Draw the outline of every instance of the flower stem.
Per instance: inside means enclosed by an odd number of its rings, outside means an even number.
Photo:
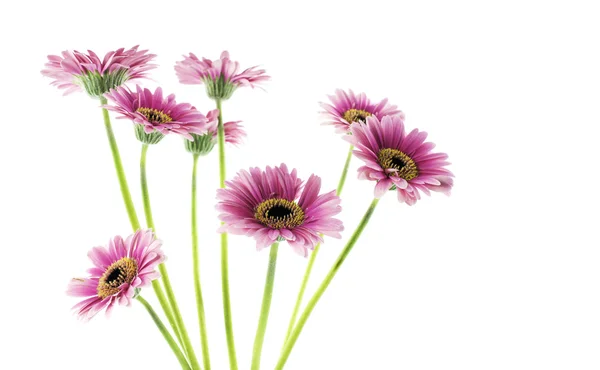
[[[224,317],[230,367],[231,370],[238,370],[236,355],[232,321],[228,271],[228,244],[227,233],[223,232],[221,235],[221,266],[222,290]],[[218,121],[219,162],[220,188],[225,188],[226,167],[225,166],[225,139],[221,103],[221,99],[217,98],[216,103],[217,109],[219,110]]]
[[[279,243],[274,243],[271,247],[268,267],[265,284],[262,303],[259,320],[254,343],[252,362],[251,370],[260,370],[260,361],[262,348],[267,325],[272,296],[276,266],[276,262]]]
[[[374,198],[370,205],[350,239],[338,257],[328,273],[308,303],[286,343],[283,349],[275,370],[281,370],[285,364],[295,343],[299,336],[306,322],[312,311],[327,288],[353,247],[370,219],[380,199]]]
[[[113,158],[115,168],[119,182],[121,192],[129,218],[132,227],[134,232],[141,228],[135,209],[129,189],[121,160],[119,151],[111,124],[109,115],[107,109],[102,108],[103,117],[106,131]],[[108,100],[101,95],[100,100],[101,105],[106,105]]]
[[[197,202],[197,165],[199,154],[193,154],[192,188],[191,212],[192,240],[193,268],[195,292],[200,334],[203,358],[203,362],[205,370],[210,370],[210,362],[204,306],[200,280],[199,251],[198,243],[197,220],[196,204]]]
[[[173,352],[177,358],[183,370],[191,370],[191,369],[184,355],[179,348],[177,344],[167,329],[164,325],[159,317],[151,306],[145,299],[138,295],[137,300],[145,307],[148,312],[161,333],[169,345]]]
[[[288,327],[284,342],[284,347],[294,327],[296,320],[309,278],[311,274],[314,263],[320,249],[320,243],[315,246],[315,247],[310,257],[301,285],[293,311]],[[342,191],[346,178],[350,162],[352,157],[352,153],[354,146],[350,144],[349,149],[343,170],[339,180],[338,186],[336,191],[336,195],[340,195]]]
[[[134,232],[141,228],[131,196],[125,175],[115,137],[112,129],[108,112],[105,108],[102,108],[103,116],[108,139],[113,157],[114,163],[118,178],[122,195],[126,208],[132,228]],[[164,293],[158,281],[154,280],[153,283],[153,287],[165,314],[175,333],[181,345],[180,335],[177,328],[168,303],[165,298]],[[102,105],[107,105],[107,99],[103,97],[100,97],[100,101]]]
[[[183,347],[190,361],[193,370],[200,369],[200,367],[186,329],[174,294],[165,263],[160,263],[159,268],[170,308],[176,323],[174,330],[179,332],[182,342]],[[153,220],[150,203],[146,170],[146,157],[148,145],[143,143],[140,161],[140,168],[142,193],[143,197],[144,210],[148,227],[152,229],[156,233],[156,229]]]

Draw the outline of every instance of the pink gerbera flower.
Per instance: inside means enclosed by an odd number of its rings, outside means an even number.
[[[427,133],[415,129],[406,135],[403,119],[399,116],[385,116],[381,121],[375,116],[368,116],[365,124],[351,125],[350,130],[351,135],[347,135],[345,139],[355,146],[354,154],[367,164],[359,168],[359,178],[377,181],[375,188],[375,197],[380,198],[389,190],[397,189],[398,200],[412,206],[420,198],[420,192],[430,195],[430,190],[441,192],[449,196],[453,183],[453,175],[445,166],[449,164],[446,153],[431,153],[435,145],[425,141]]]
[[[207,133],[202,135],[192,134],[193,140],[185,140],[185,148],[191,153],[201,155],[205,155],[211,152],[217,142],[218,128],[218,120],[219,110],[215,109],[207,113]],[[241,144],[246,134],[240,122],[242,121],[231,121],[223,124],[225,141],[236,146]]]
[[[225,100],[231,97],[236,88],[242,86],[254,87],[271,78],[265,74],[265,70],[259,69],[255,66],[241,71],[238,62],[230,60],[228,51],[223,51],[219,59],[214,61],[204,58],[201,60],[192,53],[185,57],[182,61],[176,62],[175,68],[176,74],[182,84],[205,84],[207,93],[212,99],[221,99]]]
[[[251,236],[256,239],[258,250],[266,247],[277,241],[287,240],[294,250],[305,256],[322,240],[319,233],[340,239],[343,226],[341,221],[332,217],[341,211],[340,199],[333,191],[319,195],[322,179],[312,174],[305,185],[297,177],[295,168],[290,174],[286,165],[282,164],[278,167],[267,167],[265,171],[255,168],[240,171],[232,181],[225,182],[228,188],[217,190],[219,217],[224,223],[219,231]]]
[[[326,120],[323,125],[333,125],[338,133],[347,133],[352,123],[359,122],[364,123],[367,117],[374,116],[380,119],[387,115],[398,115],[404,120],[404,113],[398,109],[395,105],[388,104],[388,100],[384,99],[378,103],[372,103],[365,93],[355,94],[351,89],[347,92],[337,88],[334,95],[328,95],[332,104],[324,103],[320,103],[325,110],[321,112]]]
[[[95,266],[88,270],[90,277],[72,279],[68,286],[67,295],[85,298],[73,308],[81,319],[88,320],[104,309],[108,315],[115,304],[130,305],[131,301],[136,295],[140,288],[147,286],[153,280],[161,276],[155,270],[156,266],[164,261],[165,257],[161,249],[161,241],[155,239],[152,230],[139,230],[124,241],[119,235],[109,241],[108,247],[95,247],[87,254]]]
[[[163,93],[160,87],[153,93],[147,88],[143,89],[137,84],[135,93],[125,87],[120,87],[107,93],[105,97],[114,103],[114,105],[105,107],[120,114],[120,118],[129,118],[136,124],[136,134],[143,143],[152,143],[153,133],[160,133],[158,140],[164,135],[173,132],[181,135],[189,140],[193,140],[192,133],[199,134],[205,133],[208,128],[208,120],[205,116],[189,103],[176,103],[174,94],[163,97]]]
[[[145,78],[147,71],[157,66],[149,63],[156,55],[152,54],[146,54],[147,50],[138,51],[138,45],[127,50],[123,48],[107,53],[102,60],[92,51],[88,50],[88,54],[77,51],[63,51],[62,56],[52,55],[47,56],[49,61],[45,64],[46,68],[41,71],[43,75],[55,79],[50,84],[66,90],[65,95],[75,91],[82,91],[82,86],[91,97],[99,97],[110,90],[119,86],[130,80]]]

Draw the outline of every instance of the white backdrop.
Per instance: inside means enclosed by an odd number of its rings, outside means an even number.
[[[1,369],[175,369],[178,365],[141,305],[117,309],[109,320],[101,315],[85,325],[69,313],[76,300],[64,295],[69,278],[83,275],[89,266],[86,251],[130,230],[113,169],[98,103],[82,93],[64,97],[40,73],[47,56],[68,49],[106,51],[138,44],[158,55],[159,67],[145,87],[161,86],[204,111],[214,108],[201,86],[181,86],[174,73],[173,64],[189,51],[214,59],[226,48],[243,66],[262,65],[272,77],[265,90],[240,89],[224,105],[225,120],[243,120],[249,135],[244,146],[228,150],[228,178],[241,168],[288,163],[305,179],[312,173],[322,176],[326,191],[336,186],[348,145],[329,127],[319,126],[318,103],[337,88],[362,90],[375,100],[387,97],[407,114],[406,126],[427,131],[439,150],[449,154],[456,180],[452,197],[435,194],[408,208],[390,194],[383,199],[361,239],[313,313],[289,359],[286,369],[600,369],[600,322],[598,226],[598,112],[599,102],[598,11],[586,2],[503,1],[499,2],[388,2],[382,1],[252,2],[120,1],[62,1],[2,4],[2,142],[0,146],[0,218],[3,284],[0,323]],[[156,225],[169,259],[168,266],[194,343],[198,344],[191,272],[189,214],[191,159],[179,137],[168,137],[148,152],[149,178]],[[200,160],[201,264],[213,370],[228,368],[221,307],[218,236],[214,207],[218,180],[217,155]],[[269,252],[256,252],[251,239],[235,235],[229,239],[233,318],[240,369],[248,369]],[[273,369],[307,259],[300,258],[284,245],[280,252],[272,309],[263,352],[263,369]],[[353,160],[343,197],[344,240],[327,240],[318,259],[308,292],[314,291],[372,199],[373,183],[355,179],[359,160]],[[128,120],[112,120],[139,215],[143,220],[138,178],[139,145]],[[142,294],[157,306],[151,288]]]

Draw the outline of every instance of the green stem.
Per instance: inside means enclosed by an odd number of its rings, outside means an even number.
[[[370,205],[350,239],[338,257],[328,273],[308,303],[286,343],[283,349],[279,360],[274,370],[281,370],[285,364],[293,347],[301,332],[309,316],[323,294],[338,271],[355,244],[371,217],[375,208],[380,199],[374,198]]]
[[[222,290],[224,317],[230,367],[231,370],[236,370],[238,369],[233,331],[231,309],[228,270],[228,242],[227,233],[223,232],[221,235],[221,264]],[[219,164],[220,184],[220,188],[225,188],[225,179],[226,175],[225,160],[225,139],[221,103],[221,99],[216,98],[217,109],[219,110],[218,123]]]
[[[140,229],[140,225],[131,196],[125,175],[118,148],[111,125],[109,115],[107,110],[102,107],[103,116],[108,139],[110,145],[123,199],[126,207],[132,228],[134,232]],[[165,298],[161,287],[158,282],[159,281],[153,280],[153,287],[162,308],[177,337],[181,343],[180,335],[171,312],[169,305]],[[102,105],[106,105],[107,101],[105,97],[100,97],[100,101]]]
[[[121,192],[129,218],[132,227],[135,232],[140,228],[140,224],[135,209],[129,189],[125,175],[114,133],[111,126],[110,119],[107,109],[103,108],[102,109],[105,127],[112,154],[115,168],[119,182]],[[100,97],[100,101],[101,105],[107,105],[107,99],[103,97]]]
[[[279,243],[274,243],[271,247],[268,267],[265,284],[262,303],[259,320],[254,343],[252,362],[251,370],[260,370],[260,361],[262,348],[264,340],[270,308],[272,296],[276,266],[276,262]]]
[[[158,279],[152,280],[152,286],[158,299],[161,306],[167,318],[170,325],[173,330],[178,341],[182,348],[184,348],[183,343],[180,332],[174,317],[167,299],[166,298],[162,287]]]
[[[210,362],[204,306],[200,280],[199,251],[198,243],[197,220],[196,204],[197,202],[197,164],[199,155],[194,153],[193,158],[192,187],[192,203],[191,207],[192,239],[193,269],[194,279],[194,284],[199,325],[204,367],[206,370],[210,370]]]
[[[345,163],[338,185],[336,192],[336,195],[340,196],[344,185],[346,180],[347,174],[351,160],[354,147],[352,144],[349,147],[349,149]]]
[[[176,324],[173,331],[178,331],[182,341],[182,345],[191,363],[192,369],[200,369],[200,367],[186,329],[174,294],[165,263],[160,263],[159,268],[164,286],[168,302]],[[153,220],[150,203],[146,170],[146,155],[149,144],[143,144],[142,149],[140,163],[141,182],[144,210],[148,227],[152,229],[156,234],[156,229]]]
[[[138,295],[137,300],[145,307],[148,312],[161,333],[169,345],[173,352],[177,358],[183,370],[191,370],[191,369],[184,355],[179,348],[177,344],[167,329],[164,325],[159,317],[151,306],[145,299]]]
[[[296,320],[303,298],[312,269],[320,248],[320,243],[315,246],[315,247],[310,257],[301,285],[288,327],[284,342],[284,347],[294,327]],[[336,195],[340,195],[342,191],[346,178],[354,147],[354,146],[350,144],[349,149],[343,170],[339,180]]]

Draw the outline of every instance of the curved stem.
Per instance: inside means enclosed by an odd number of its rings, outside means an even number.
[[[197,220],[196,204],[197,202],[197,164],[199,155],[194,153],[193,158],[192,185],[191,215],[192,237],[193,271],[194,277],[194,284],[198,317],[202,350],[203,358],[203,362],[205,370],[210,370],[210,362],[204,306],[200,280],[199,251],[198,243]]]
[[[138,295],[137,300],[145,307],[148,312],[161,333],[177,358],[183,370],[191,370],[191,369],[185,357],[172,337],[152,307],[145,299]]]
[[[160,263],[159,268],[164,286],[169,305],[176,324],[174,330],[179,332],[182,342],[183,347],[191,363],[192,369],[200,369],[198,361],[192,346],[186,329],[174,294],[165,263]],[[146,170],[146,157],[148,144],[143,144],[141,153],[140,166],[141,182],[144,210],[148,227],[152,229],[156,233],[156,229],[153,220],[150,203]]]
[[[303,298],[312,269],[320,248],[320,243],[315,246],[315,247],[310,257],[301,285],[288,327],[284,342],[284,347],[294,327],[296,320]],[[338,184],[336,195],[340,195],[344,186],[349,166],[352,156],[354,146],[350,144],[346,160]]]
[[[140,225],[131,196],[126,178],[121,160],[119,151],[110,121],[110,118],[108,112],[105,108],[102,108],[103,117],[106,131],[113,158],[115,168],[119,182],[121,192],[132,228],[136,231],[140,229]],[[102,105],[107,105],[107,99],[103,97],[100,97],[100,101]]]
[[[349,149],[347,156],[342,173],[341,174],[337,189],[336,190],[336,195],[340,196],[344,185],[346,180],[347,174],[351,160],[354,147],[351,143]]]
[[[268,267],[265,284],[259,320],[254,343],[252,362],[251,370],[260,370],[260,361],[262,348],[264,340],[270,308],[272,296],[276,266],[276,262],[279,243],[274,243],[271,247]]]
[[[370,205],[350,239],[338,257],[328,273],[308,303],[286,343],[283,349],[279,360],[274,370],[281,370],[285,364],[293,347],[301,332],[306,322],[312,311],[327,288],[341,266],[357,241],[368,222],[375,208],[380,199],[374,198]]]
[[[174,317],[167,299],[166,298],[163,290],[160,284],[158,279],[152,280],[152,286],[169,323],[174,332],[177,339],[182,348],[184,347],[180,332]]]
[[[221,267],[222,289],[223,304],[224,318],[230,366],[231,370],[238,370],[232,322],[230,294],[228,272],[228,244],[227,233],[223,232],[221,235]],[[225,138],[222,114],[221,99],[216,98],[217,109],[219,110],[218,121],[219,166],[220,182],[220,188],[225,188],[226,167],[225,164]]]

